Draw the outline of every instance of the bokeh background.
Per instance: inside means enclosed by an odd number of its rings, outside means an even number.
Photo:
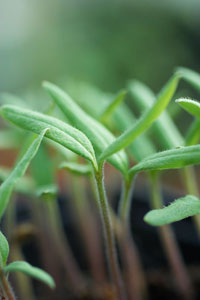
[[[78,82],[88,82],[105,91],[115,92],[124,87],[128,79],[135,78],[143,81],[157,92],[170,76],[176,66],[187,66],[199,72],[200,52],[200,16],[200,0],[137,0],[133,1],[129,0],[45,0],[0,0],[0,91],[19,92],[39,87],[44,79],[56,82],[69,79]]]
[[[109,100],[111,95],[126,87],[129,80],[135,78],[150,86],[156,94],[173,73],[176,67],[181,66],[188,67],[200,73],[200,0],[0,0],[0,104],[2,104],[2,93],[6,92],[15,94],[26,100],[35,100],[37,109],[45,112],[43,105],[48,97],[42,90],[41,85],[42,80],[49,80],[63,86],[81,105],[96,117],[99,116],[100,105],[86,105],[96,97],[104,104]],[[139,248],[145,267],[162,266],[166,261],[162,253],[156,231],[143,223],[143,215],[149,210],[148,199],[148,186],[142,180],[138,183],[134,212],[132,216],[134,237]],[[199,261],[199,241],[191,223],[183,221],[175,224],[175,232],[181,245],[187,263]],[[163,182],[169,184],[164,192],[168,203],[175,199],[178,193],[183,193],[182,184],[176,172],[166,172]],[[184,112],[172,101],[170,111],[184,136],[189,123],[194,119],[189,114]],[[188,96],[199,99],[199,94],[181,80],[176,96]],[[13,153],[8,157],[9,153],[6,148],[4,155],[0,155],[0,165],[10,162]],[[114,193],[119,179],[118,174],[113,176],[106,177],[115,183],[114,188],[107,192]],[[152,249],[148,248],[151,243]]]

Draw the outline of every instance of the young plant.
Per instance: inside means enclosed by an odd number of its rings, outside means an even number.
[[[15,106],[8,105],[2,107],[1,112],[4,117],[12,122],[17,125],[34,132],[37,133],[41,132],[43,129],[48,127],[48,131],[46,132],[45,136],[62,145],[91,162],[94,171],[95,177],[97,183],[97,187],[99,195],[99,202],[106,235],[107,244],[108,246],[109,262],[113,280],[115,284],[116,290],[116,294],[119,299],[123,299],[123,294],[121,286],[121,282],[116,255],[114,243],[114,239],[112,229],[111,222],[108,210],[108,205],[105,194],[102,181],[103,179],[102,166],[99,166],[97,163],[94,151],[92,145],[85,135],[78,130],[55,118],[38,113],[28,110],[15,107]],[[120,160],[119,164],[117,159],[114,159],[114,163],[117,163],[117,166],[121,167],[120,166],[124,167],[123,162],[122,165]]]
[[[58,106],[67,119],[67,123],[57,118],[18,106],[10,105],[4,105],[1,109],[1,116],[18,126],[39,135],[22,155],[13,171],[14,175],[9,176],[7,186],[5,181],[0,188],[0,196],[2,190],[7,189],[0,202],[0,215],[4,214],[16,177],[22,177],[31,159],[35,154],[44,136],[55,143],[57,149],[63,147],[86,160],[87,164],[81,165],[76,161],[69,161],[62,163],[62,167],[73,172],[84,175],[93,174],[96,190],[96,197],[102,219],[106,243],[108,263],[114,288],[114,298],[121,300],[126,299],[126,295],[119,265],[115,244],[115,234],[117,234],[121,253],[127,255],[125,262],[129,275],[133,274],[128,265],[133,266],[130,260],[137,261],[134,257],[135,250],[129,225],[129,217],[132,194],[133,180],[138,172],[145,171],[149,172],[169,169],[182,168],[186,166],[198,164],[200,160],[199,145],[182,147],[153,154],[155,150],[153,145],[145,136],[140,135],[146,132],[166,108],[176,90],[180,77],[184,78],[183,72],[177,71],[163,88],[154,102],[137,121],[122,103],[125,93],[121,92],[116,99],[102,111],[98,119],[106,124],[113,113],[113,119],[118,120],[118,130],[123,133],[116,138],[108,128],[93,118],[82,109],[62,90],[53,84],[46,82],[43,85],[52,98],[54,103]],[[104,181],[104,164],[106,160],[122,173],[124,187],[119,207],[119,216],[114,213],[107,198]],[[47,212],[52,232],[57,244],[63,249],[61,245],[64,239],[56,202],[55,184],[48,186],[39,180],[39,188],[38,193],[43,200],[48,196]],[[182,143],[182,139],[176,131],[176,135],[170,132],[175,130],[171,122],[169,131],[168,148],[173,147],[177,141],[177,136]],[[197,209],[195,199],[192,198],[191,204],[193,208],[189,211],[185,201],[181,217],[193,214]],[[125,151],[125,147],[129,147],[129,152],[138,163],[129,170],[128,156]],[[164,122],[170,125],[170,121],[166,114],[157,124],[157,129],[163,130]],[[141,293],[136,293],[132,296],[129,290],[128,296],[138,300],[143,297]],[[23,265],[14,264],[15,269],[23,270]],[[26,266],[28,274],[33,274],[33,269]],[[145,151],[140,151],[139,147],[143,147],[147,145]],[[169,206],[166,215],[170,216],[171,211]],[[41,177],[35,174],[35,181]],[[18,173],[15,172],[18,165],[23,166],[18,168]],[[160,219],[153,215],[153,220]],[[12,266],[4,270],[12,270]],[[149,216],[144,218],[149,222]],[[153,225],[153,222],[150,214],[150,221]],[[155,191],[155,198],[159,193]],[[176,208],[180,202],[176,201]],[[176,210],[172,206],[172,213]],[[36,150],[31,153],[30,149]],[[171,213],[172,218],[175,214]],[[114,113],[119,110],[118,114]]]
[[[10,272],[19,271],[36,278],[48,284],[51,288],[55,288],[55,284],[53,280],[50,275],[43,271],[38,268],[32,266],[26,262],[20,261],[13,262],[7,265],[7,260],[9,252],[9,248],[8,243],[6,239],[2,233],[0,235],[0,280],[4,296],[11,300],[16,299],[13,291],[7,279],[7,274]],[[19,178],[21,178],[24,174],[29,165],[30,162],[36,154],[43,138],[49,128],[45,128],[38,137],[34,139],[34,140],[27,151],[21,159],[17,163],[15,167],[8,177],[3,183],[0,187],[0,217],[2,217],[8,205],[9,200],[12,192]]]

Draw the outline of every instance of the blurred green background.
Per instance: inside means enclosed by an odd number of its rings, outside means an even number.
[[[119,1],[87,0],[0,0],[0,91],[18,92],[32,88],[38,88],[44,79],[56,82],[69,79],[78,82],[88,82],[108,92],[115,92],[122,88],[130,78],[136,78],[145,82],[157,92],[164,83],[171,75],[176,66],[186,66],[200,72],[199,64],[200,60],[200,33],[199,29],[200,21],[199,15],[200,7],[200,0],[148,0],[139,0],[135,1],[127,0]]]

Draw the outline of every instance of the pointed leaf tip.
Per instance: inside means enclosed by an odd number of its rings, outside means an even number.
[[[200,118],[200,102],[195,100],[184,98],[179,98],[181,99],[177,99],[176,102],[177,103],[185,110],[189,113],[196,117]]]

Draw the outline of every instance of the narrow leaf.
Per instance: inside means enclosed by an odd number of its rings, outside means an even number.
[[[160,152],[152,155],[144,159],[135,166],[129,170],[129,173],[132,177],[136,173],[140,171],[160,170],[181,168],[185,166],[199,164],[200,162],[200,145],[196,145],[194,146],[189,146]]]
[[[179,77],[177,76],[173,76],[169,81],[165,87],[163,88],[158,96],[157,100],[153,106],[145,112],[137,122],[123,134],[119,137],[109,146],[107,148],[103,153],[100,158],[100,160],[104,160],[111,155],[128,146],[134,140],[143,132],[150,127],[150,126],[153,122],[164,110],[168,104],[174,94],[176,90],[179,79]]]
[[[49,274],[42,270],[36,267],[31,266],[30,264],[24,261],[16,261],[9,264],[3,269],[6,273],[10,272],[19,271],[39,280],[45,283],[51,288],[55,288],[55,283],[53,279]]]
[[[99,120],[104,123],[113,113],[116,109],[124,100],[127,93],[128,92],[124,90],[120,92],[114,100],[110,103],[109,104],[105,109],[102,114]]]
[[[182,98],[178,99],[175,101],[183,108],[188,112],[194,116],[200,118],[200,102],[198,102],[194,100]]]
[[[184,145],[184,140],[181,134],[167,112],[168,111],[163,111],[161,115],[159,116],[150,129],[154,133],[157,138],[159,143],[165,148],[163,149],[169,149]],[[148,109],[153,106],[156,100],[156,97],[152,91],[144,84],[136,80],[134,80],[129,83],[129,89],[132,96],[131,98],[135,105],[137,105],[140,110],[141,114],[142,113]]]
[[[155,148],[153,144],[149,138],[143,133],[130,144],[128,149],[133,158],[137,161],[139,161],[148,156],[156,152]],[[129,128],[132,124],[136,122],[136,118],[131,110],[124,104],[122,104],[120,108],[120,109],[115,110],[117,111],[113,114],[114,123],[119,132],[123,132]]]
[[[90,166],[88,165],[83,165],[78,163],[72,162],[64,162],[60,164],[59,169],[66,169],[66,170],[71,172],[77,175],[90,175],[92,172],[92,170]]]
[[[144,220],[146,222],[151,225],[156,226],[160,226],[172,223],[186,218],[192,216],[199,214],[200,214],[200,199],[192,195],[188,195],[186,196],[178,199],[168,206],[161,209],[156,209],[149,212],[145,215]]]
[[[2,268],[6,265],[9,252],[9,245],[6,238],[3,234],[4,233],[0,232],[0,267]]]
[[[93,166],[97,168],[96,160],[93,148],[90,142],[86,136],[81,132],[75,128],[53,117],[29,110],[24,109],[9,105],[6,105],[1,108],[1,113],[3,117],[7,119],[13,123],[25,129],[36,133],[40,133],[44,128],[49,128],[45,135],[48,138],[58,143],[92,162]]]
[[[42,132],[34,141],[28,150],[22,158],[17,164],[13,170],[10,174],[8,178],[4,181],[0,187],[0,219],[4,213],[9,201],[12,191],[14,188],[19,178],[21,178],[24,174],[30,163],[30,162],[36,154],[43,138],[48,129],[46,129],[42,131]]]
[[[95,119],[99,119],[102,114],[106,109],[109,105],[110,102],[112,102],[113,96],[112,94],[109,94],[97,89],[93,86],[86,84],[77,87],[77,84],[73,84],[73,89],[69,85],[68,87],[70,91],[78,102],[81,107],[90,115]],[[125,103],[121,103],[120,107],[118,106],[110,117],[110,118],[106,123],[107,126],[111,126],[111,128],[114,128],[116,132],[122,133],[134,123],[136,119],[132,112]],[[134,142],[130,144],[129,151],[134,159],[138,161],[147,156],[151,154],[156,152],[152,142],[143,134],[143,135],[137,138]]]
[[[77,84],[73,83],[72,86],[68,84],[68,88],[79,104],[85,111],[95,119],[99,119],[103,112],[109,105],[113,98],[113,95],[104,92],[98,89],[93,86],[86,84]],[[106,123],[108,126],[110,125],[115,128],[115,131],[122,133],[135,123],[136,119],[132,112],[125,103],[121,103],[120,107],[118,106],[115,110],[110,118]],[[129,151],[135,160],[138,161],[151,154],[156,152],[153,143],[144,134],[137,138],[134,142],[130,144]]]
[[[44,82],[43,86],[51,96],[54,101],[60,108],[72,125],[74,126],[86,134],[86,135],[90,140],[95,150],[96,155],[97,159],[106,147],[115,140],[115,139],[111,132],[104,126],[89,115],[78,106],[65,92],[55,85],[48,82]],[[120,153],[109,158],[109,162],[126,175],[128,167],[127,158],[125,152],[121,151]]]

